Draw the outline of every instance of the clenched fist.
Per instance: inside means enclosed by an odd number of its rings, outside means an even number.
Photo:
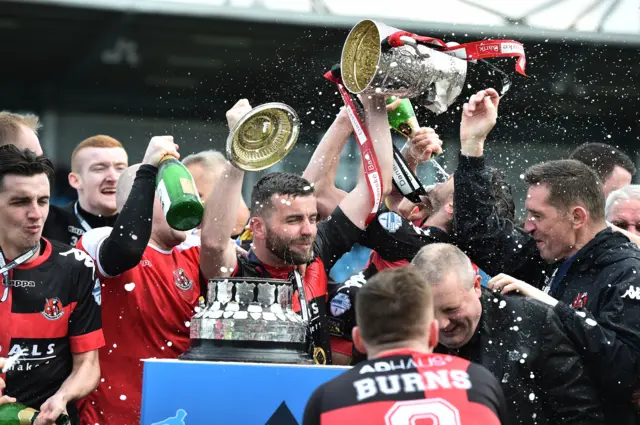
[[[151,139],[144,156],[142,163],[157,167],[164,156],[169,155],[173,156],[177,159],[179,159],[180,155],[177,151],[179,146],[174,143],[174,136],[156,136]]]
[[[247,99],[240,99],[231,109],[226,112],[226,116],[229,128],[231,130],[234,128],[238,121],[252,109]]]
[[[425,162],[430,160],[432,156],[439,156],[442,152],[442,142],[436,132],[431,128],[426,127],[418,129],[407,145],[407,149],[403,154],[418,162]]]

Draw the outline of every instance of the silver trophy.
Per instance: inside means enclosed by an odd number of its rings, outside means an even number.
[[[355,94],[367,94],[380,93],[401,98],[414,98],[418,104],[422,104],[435,113],[444,112],[455,100],[462,91],[467,69],[466,61],[417,43],[411,37],[401,37],[406,45],[384,49],[383,40],[400,30],[372,20],[362,20],[351,30],[343,47],[341,62],[341,69],[343,81],[347,90]]]
[[[191,349],[180,357],[185,360],[242,361],[252,362],[313,364],[313,359],[309,352],[309,317],[303,290],[299,291],[301,315],[293,311],[292,297],[301,279],[284,280],[255,278],[223,278],[209,280],[206,306],[192,318],[190,327]]]

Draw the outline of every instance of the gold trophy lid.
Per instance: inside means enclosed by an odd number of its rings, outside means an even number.
[[[288,154],[296,143],[299,133],[300,121],[295,111],[288,105],[281,103],[267,103],[254,108],[239,120],[231,131],[227,140],[226,149],[228,158],[235,166],[246,171],[259,171],[270,167],[278,162]]]

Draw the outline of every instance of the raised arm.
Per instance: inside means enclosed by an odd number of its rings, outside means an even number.
[[[100,228],[91,230],[84,235],[79,242],[78,247],[88,252],[91,257],[96,260],[100,273],[104,276],[117,276],[136,266],[140,261],[150,239],[152,230],[152,222],[156,183],[157,167],[162,158],[167,155],[171,155],[180,158],[172,136],[158,136],[151,139],[142,163],[129,167],[119,178],[116,197],[120,212],[113,227],[114,231],[110,228]]]
[[[225,166],[219,179],[213,187],[205,205],[201,236],[200,267],[202,272],[207,279],[230,276],[237,263],[235,244],[231,238],[237,220],[238,208],[229,208],[230,205],[239,205],[242,195],[242,187],[244,176],[244,172],[228,162]],[[247,99],[241,99],[226,114],[230,130],[234,127],[236,122],[252,109]]]
[[[461,148],[458,165],[454,175],[454,225],[458,246],[467,253],[473,262],[490,275],[505,273],[517,278],[537,284],[545,265],[539,256],[534,240],[530,235],[510,221],[499,217],[496,210],[496,202],[493,192],[490,173],[484,162],[484,141],[496,122],[499,99],[497,92],[491,88],[473,95],[464,106],[460,128]]]
[[[303,174],[303,178],[313,183],[318,205],[318,212],[320,216],[324,218],[328,217],[344,198],[347,193],[335,186],[335,180],[338,168],[341,153],[352,132],[352,126],[346,111],[346,109],[342,109],[316,148],[312,157]]]
[[[380,178],[382,183],[383,191],[380,195],[385,198],[391,190],[392,186],[393,158],[392,142],[387,115],[385,101],[383,96],[362,96],[362,102],[364,109],[366,125],[371,138],[380,169]],[[362,167],[359,173],[357,186],[340,202],[339,206],[349,220],[359,228],[364,230],[366,220],[372,210],[374,200],[371,194]]]

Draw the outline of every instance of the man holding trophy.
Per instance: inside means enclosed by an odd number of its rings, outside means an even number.
[[[318,364],[331,364],[331,355],[326,320],[326,305],[328,274],[334,263],[356,243],[371,216],[372,206],[378,206],[391,186],[392,160],[392,147],[383,95],[373,96],[361,96],[364,115],[374,149],[363,154],[365,162],[377,173],[378,192],[371,190],[368,179],[360,173],[358,184],[343,200],[327,220],[319,223],[317,205],[313,185],[301,177],[286,173],[272,173],[265,176],[255,186],[252,194],[250,225],[254,236],[253,245],[247,256],[239,255],[229,241],[235,220],[235,212],[226,207],[237,202],[240,197],[244,170],[252,168],[241,162],[251,155],[243,154],[242,149],[252,153],[251,142],[259,137],[249,137],[235,152],[239,159],[235,159],[232,151],[231,161],[221,175],[221,181],[213,189],[206,206],[202,234],[201,268],[206,277],[218,280],[209,282],[209,302],[213,301],[212,292],[216,293],[215,304],[231,290],[242,309],[241,294],[251,284],[251,278],[261,279],[257,285],[258,296],[271,297],[262,307],[270,310],[262,313],[265,322],[263,334],[270,334],[269,340],[262,339],[263,343],[280,342],[271,348],[288,347],[287,343],[296,338],[303,338],[305,331],[294,332],[281,323],[279,307],[273,303],[274,281],[264,283],[264,279],[297,281],[290,309],[299,314],[310,330],[310,346],[308,350]],[[196,316],[192,322],[192,348],[200,340],[209,339],[217,342],[215,358],[225,357],[223,339],[236,338],[236,348],[243,340],[259,338],[258,336],[247,338],[246,331],[240,331],[236,313],[234,329],[229,329],[225,336],[211,338],[212,329],[206,322],[219,320],[221,312],[211,311],[217,306],[213,306],[200,317]],[[226,114],[233,135],[242,132],[242,128],[234,130],[251,109],[246,100],[241,100]],[[229,317],[234,308],[231,301],[225,304],[225,317]],[[248,314],[260,314],[259,306],[249,306]],[[285,353],[272,361],[288,362]],[[272,124],[264,122],[256,126],[263,130]],[[289,314],[281,317],[291,321],[297,320]],[[284,290],[281,284],[277,289],[279,298]],[[302,358],[294,359],[290,362],[305,362]],[[289,334],[285,335],[273,329],[281,329]],[[369,179],[377,176],[368,174]]]

